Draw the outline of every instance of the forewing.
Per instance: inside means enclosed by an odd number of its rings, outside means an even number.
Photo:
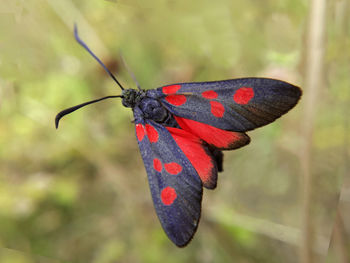
[[[178,146],[166,128],[150,120],[136,120],[136,133],[141,153],[147,173],[151,192],[156,212],[163,228],[167,235],[177,246],[181,247],[187,245],[196,231],[200,218],[201,211],[202,185],[201,181],[195,169]]]
[[[296,105],[302,93],[299,88],[291,84],[279,80],[263,78],[242,78],[222,81],[204,82],[176,84],[159,88],[149,93],[153,96],[159,98],[163,105],[172,113],[176,116],[207,124],[223,130],[239,132],[245,132],[267,124],[272,122],[287,112]]]

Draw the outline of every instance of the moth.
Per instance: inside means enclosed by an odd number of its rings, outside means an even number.
[[[84,106],[109,98],[121,98],[124,106],[132,109],[134,117],[136,136],[146,171],[155,209],[162,227],[171,241],[179,247],[184,247],[191,241],[197,229],[201,214],[201,206],[203,187],[210,189],[216,188],[218,173],[223,170],[223,150],[234,150],[249,144],[250,138],[246,132],[271,123],[294,107],[302,95],[301,89],[296,86],[280,80],[265,78],[243,78],[218,81],[183,83],[167,85],[159,88],[146,90],[141,89],[138,84],[138,89],[125,89],[108,69],[80,38],[75,25],[74,32],[76,41],[88,51],[114,80],[122,90],[122,95],[108,96],[81,104],[64,110],[57,114],[55,124],[57,129],[60,119],[64,116]]]

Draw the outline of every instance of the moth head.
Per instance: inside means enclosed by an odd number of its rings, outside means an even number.
[[[123,106],[131,108],[133,108],[146,96],[145,91],[141,90],[131,89],[124,89],[122,92],[122,102]]]

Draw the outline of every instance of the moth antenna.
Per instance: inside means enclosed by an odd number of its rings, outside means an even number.
[[[58,128],[60,119],[64,116],[73,112],[87,105],[101,101],[106,99],[113,98],[122,98],[124,97],[120,95],[116,95],[114,96],[110,96],[102,97],[102,98],[90,101],[74,106],[61,111],[61,112],[58,113],[55,118],[55,125],[56,129]]]
[[[123,87],[117,79],[103,63],[90,49],[80,38],[78,34],[78,31],[77,26],[78,25],[74,24],[74,35],[76,40],[84,49],[88,51],[90,55],[94,57],[97,61],[104,69],[110,76],[118,85],[123,91],[124,89]]]
[[[120,52],[120,57],[122,61],[122,62],[127,70],[129,74],[132,78],[136,84],[138,89],[141,90],[141,87],[135,76],[128,66],[125,60],[123,55],[122,54],[120,50],[119,54]]]

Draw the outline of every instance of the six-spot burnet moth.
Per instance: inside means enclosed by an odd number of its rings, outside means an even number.
[[[120,87],[122,91],[122,95],[108,96],[81,104],[62,111],[56,116],[55,123],[57,129],[60,120],[63,116],[89,104],[109,98],[122,98],[122,104],[133,110],[136,135],[142,157],[148,176],[148,180],[155,209],[162,226],[168,237],[179,247],[184,247],[190,242],[196,231],[200,218],[203,186],[208,189],[215,189],[217,181],[217,174],[223,170],[223,155],[222,150],[231,150],[239,148],[248,144],[250,139],[246,132],[273,122],[296,105],[301,96],[302,92],[298,87],[280,80],[264,78],[243,78],[218,81],[172,84],[155,89],[146,90],[140,89],[124,89],[116,78],[79,37],[75,26],[75,38],[101,65]]]

